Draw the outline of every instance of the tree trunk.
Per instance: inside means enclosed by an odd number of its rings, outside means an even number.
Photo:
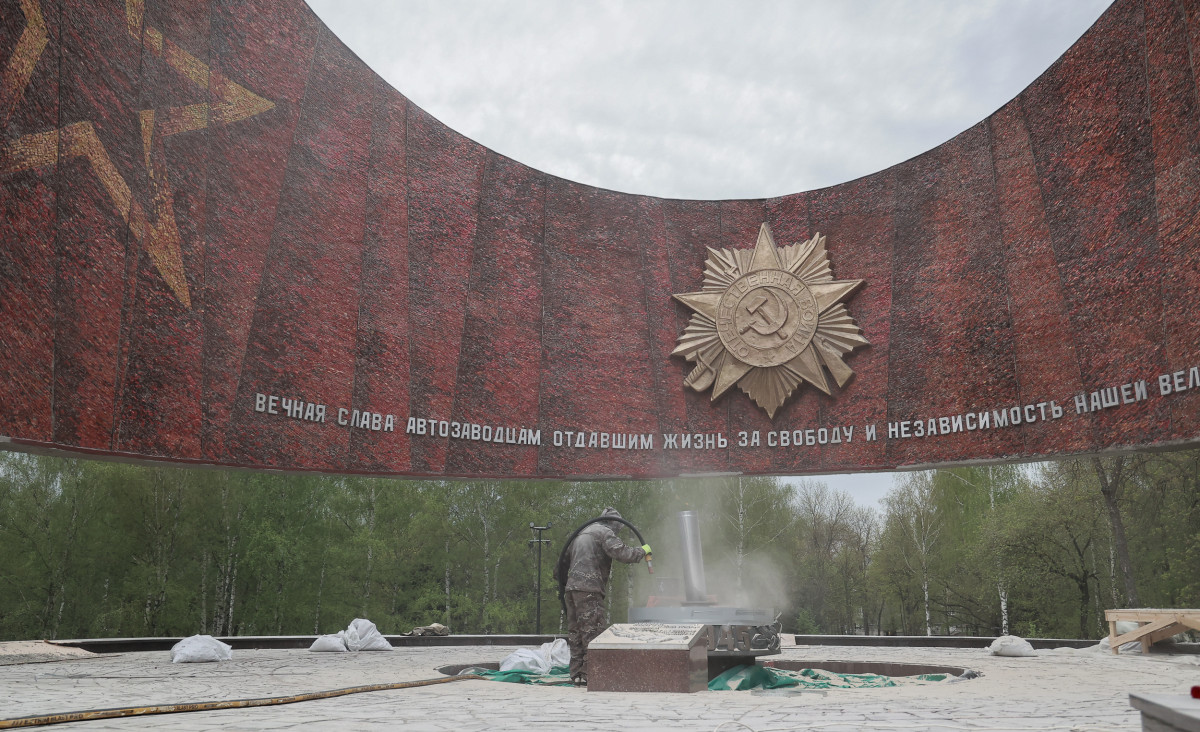
[[[66,584],[66,579],[79,526],[79,512],[78,497],[74,496],[71,501],[71,515],[64,541],[64,551],[58,566],[54,567],[53,578],[53,588],[48,599],[47,611],[49,611],[57,605],[49,634],[49,639],[56,639],[65,606]]]
[[[451,580],[450,557],[450,544],[449,539],[446,539],[445,544],[444,588],[445,596],[445,603],[444,624],[448,627],[453,627],[451,623]]]
[[[277,573],[275,593],[275,627],[274,631],[275,635],[282,635],[283,607],[284,571],[284,562],[280,560],[277,564]]]
[[[1087,630],[1087,620],[1089,609],[1090,597],[1088,577],[1085,571],[1081,579],[1077,579],[1077,583],[1080,595],[1079,616],[1079,624],[1080,638],[1086,638],[1090,636]]]
[[[922,587],[924,599],[924,606],[926,633],[927,636],[932,636],[929,590],[929,583],[927,573],[923,572],[922,577]]]
[[[482,554],[483,586],[480,600],[477,624],[477,632],[488,632],[483,626],[486,608],[488,600],[488,590],[491,582],[490,567],[490,538],[486,521],[481,512],[480,517],[483,524],[483,550]]]
[[[1123,476],[1127,457],[1112,458],[1112,469],[1107,471],[1101,458],[1092,458],[1092,464],[1098,479],[1108,512],[1117,556],[1120,565],[1125,587],[1126,603],[1128,607],[1140,607],[1140,602],[1123,521],[1119,507],[1119,501],[1123,492]]]
[[[229,558],[229,562],[230,566],[228,576],[228,607],[226,615],[226,635],[234,635],[234,613],[236,589],[236,576],[238,567],[233,555],[231,546],[231,554]],[[236,545],[236,538],[233,544]]]
[[[735,557],[736,569],[736,584],[739,596],[738,602],[742,602],[741,593],[743,587],[744,563],[746,539],[746,517],[745,490],[742,483],[742,479],[737,477],[737,522],[738,540]]]
[[[1003,581],[1004,580],[1000,580],[997,587],[999,596],[1001,615],[1001,635],[1009,635],[1009,630],[1008,600],[1007,591]]]
[[[108,606],[110,583],[110,578],[106,577],[103,584],[103,593],[101,603],[101,613],[100,617],[101,621],[100,628],[102,633],[107,635],[108,631],[108,616],[109,610]]]
[[[322,563],[319,578],[318,589],[314,613],[314,635],[320,635],[320,623],[322,602],[327,563],[327,552],[322,552]]]
[[[1119,600],[1116,578],[1116,570],[1115,551],[1111,541],[1109,543],[1109,565],[1110,587],[1111,597],[1114,609],[1119,606]]]
[[[371,594],[373,563],[373,552],[374,544],[373,539],[375,523],[376,492],[375,483],[371,482],[370,489],[367,523],[367,540],[366,563],[363,591],[362,615],[363,619],[369,617],[368,608]]]
[[[999,598],[1001,618],[1001,635],[1009,635],[1009,622],[1007,597],[1007,590],[1003,578],[1003,565],[1002,561],[998,556],[997,561],[998,576],[997,587]],[[988,478],[989,506],[994,516],[995,506],[995,482],[992,478],[993,473],[989,469]]]
[[[200,585],[200,624],[201,634],[209,634],[207,603],[208,592],[207,581],[210,556],[207,551],[202,551],[202,573]]]

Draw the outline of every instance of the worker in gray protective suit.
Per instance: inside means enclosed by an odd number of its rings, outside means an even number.
[[[648,546],[634,547],[626,546],[616,534],[624,525],[615,521],[601,521],[587,526],[578,534],[567,550],[567,573],[564,596],[568,629],[568,643],[571,655],[570,676],[575,685],[587,685],[586,655],[588,644],[608,627],[604,601],[613,559],[628,564],[639,563],[650,551]],[[609,507],[600,515],[622,518],[617,510]]]

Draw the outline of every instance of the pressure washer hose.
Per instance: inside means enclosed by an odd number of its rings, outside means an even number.
[[[0,720],[0,729],[30,727],[80,721],[199,711],[279,705],[335,697],[364,692],[404,689],[467,680],[485,680],[483,676],[468,674],[406,682],[375,684],[286,696],[236,700],[201,702],[139,707],[112,708],[23,717]]]
[[[563,612],[566,613],[565,596],[565,589],[569,567],[567,563],[567,552],[572,543],[583,530],[591,524],[603,521],[616,521],[629,527],[636,536],[641,545],[647,544],[636,527],[630,521],[614,516],[601,516],[587,521],[578,527],[572,535],[565,541],[556,565],[555,573],[558,583],[558,595]],[[653,571],[648,559],[647,566],[652,575]]]

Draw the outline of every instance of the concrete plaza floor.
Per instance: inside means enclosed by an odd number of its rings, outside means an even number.
[[[184,730],[381,729],[442,730],[659,730],[754,731],[808,729],[830,732],[843,730],[1140,730],[1140,714],[1129,705],[1129,692],[1185,694],[1200,681],[1200,655],[1115,655],[1089,650],[1042,651],[1036,658],[991,657],[985,650],[871,647],[802,646],[785,648],[779,659],[927,663],[967,667],[983,674],[977,679],[926,684],[908,683],[892,688],[789,692],[601,693],[566,687],[550,687],[470,680],[425,687],[364,693],[285,705],[55,724],[52,729],[121,730],[162,729]],[[492,646],[397,648],[390,652],[326,654],[297,650],[234,650],[232,662],[172,665],[168,651],[100,655],[27,642],[0,644],[0,719],[94,709],[282,696],[369,684],[438,678],[437,666],[498,661],[515,648]]]

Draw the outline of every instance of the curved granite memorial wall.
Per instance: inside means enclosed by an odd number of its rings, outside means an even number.
[[[829,188],[762,200],[686,201],[625,194],[569,182],[498,155],[449,129],[381,81],[298,0],[4,1],[0,30],[0,202],[0,445],[18,449],[266,468],[429,476],[649,477],[709,473],[793,474],[893,469],[942,463],[1019,459],[1187,444],[1200,438],[1200,119],[1197,104],[1200,2],[1118,0],[1080,41],[1024,92],[987,119],[921,156],[875,174]]]

